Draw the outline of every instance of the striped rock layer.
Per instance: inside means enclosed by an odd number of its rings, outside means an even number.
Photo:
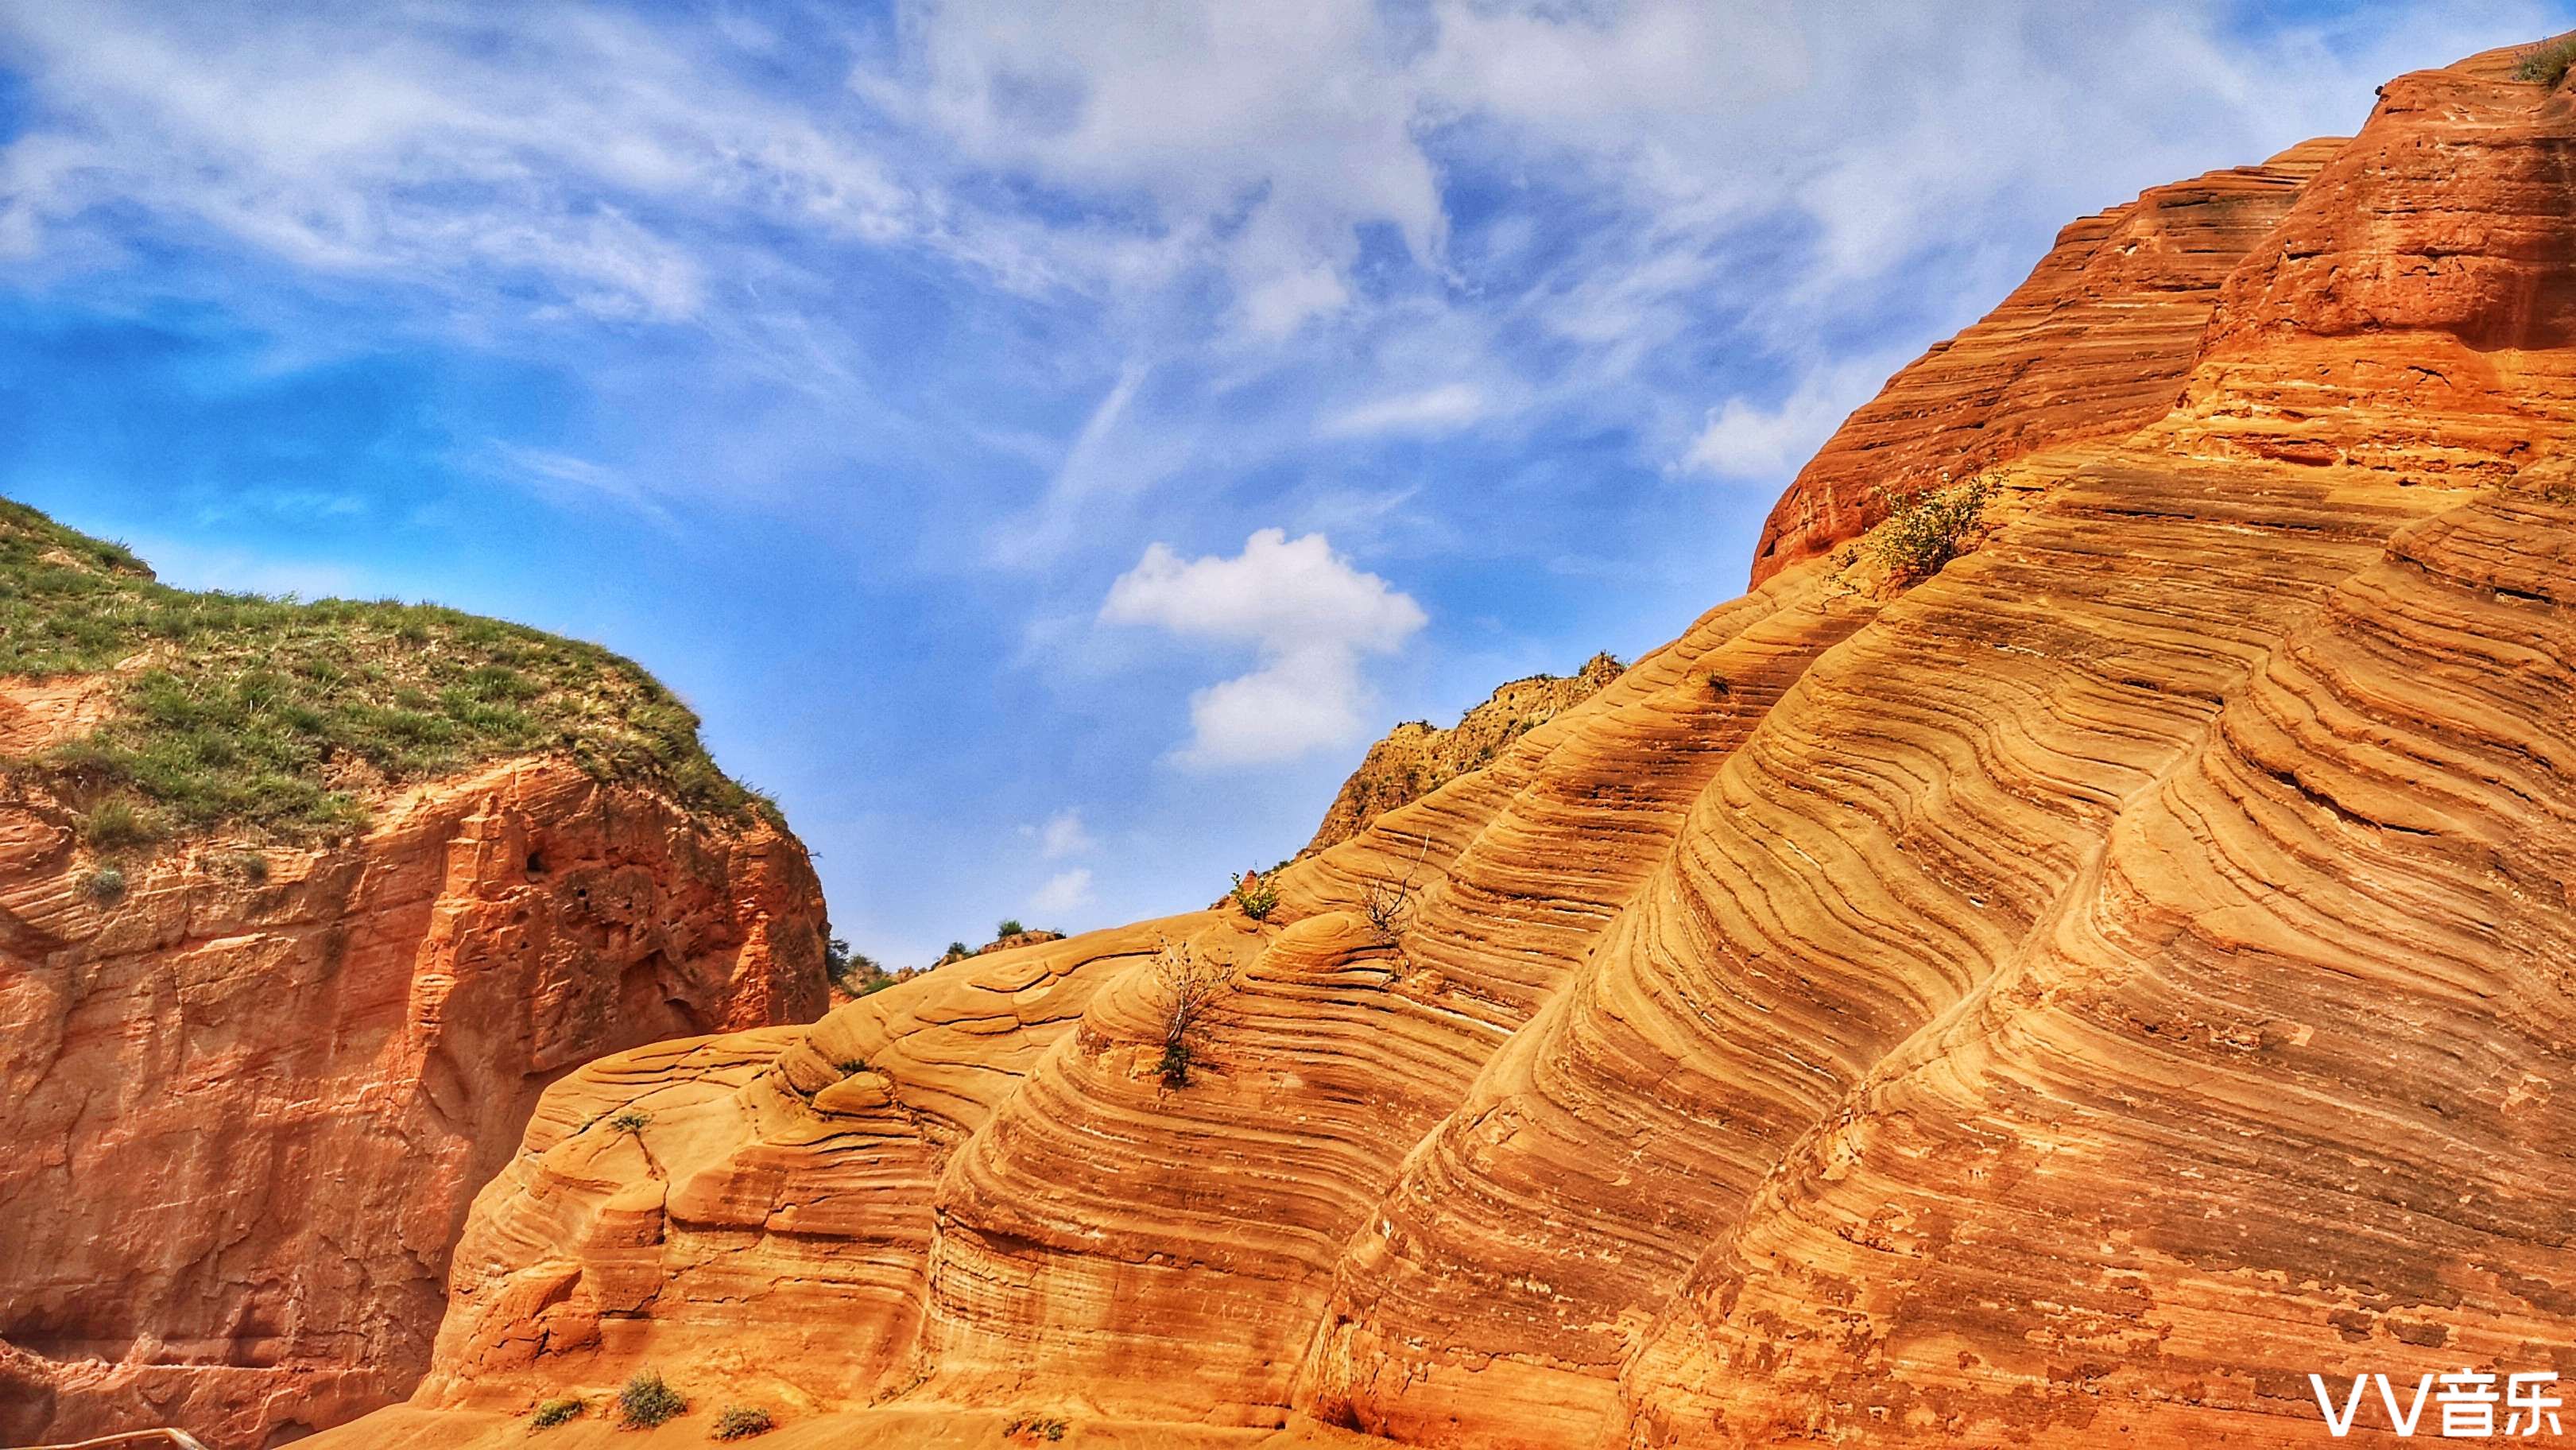
[[[1902,374],[1800,475],[1748,593],[1463,776],[1285,871],[1270,919],[1205,912],[978,958],[793,1027],[667,1043],[595,1062],[558,1083],[465,1230],[432,1374],[414,1400],[329,1444],[513,1443],[528,1404],[658,1367],[698,1406],[766,1404],[795,1444],[972,1443],[1029,1416],[1065,1421],[1069,1443],[1656,1447],[1787,1443],[2309,1446],[2322,1434],[2308,1373],[2576,1370],[2576,545],[2570,237],[2576,104],[2490,55],[2393,82],[2357,137],[2157,192],[2077,228],[1996,315]],[[1908,588],[1828,552],[1863,527],[1862,490],[1941,469],[1989,472],[2001,490],[1975,551]],[[1188,1086],[1163,1083],[1154,954],[1174,942],[1233,965],[1235,980]],[[1392,931],[1363,908],[1411,879]]]

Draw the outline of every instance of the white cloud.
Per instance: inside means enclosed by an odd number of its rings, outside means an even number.
[[[1735,481],[1781,482],[1808,459],[1850,412],[1871,396],[1895,368],[1871,358],[1808,372],[1788,397],[1769,409],[1734,397],[1709,410],[1703,426],[1680,460],[1680,466]]]
[[[1073,868],[1054,874],[1029,897],[1027,909],[1031,914],[1072,912],[1088,904],[1093,900],[1093,874],[1088,868]]]
[[[1395,651],[1428,621],[1414,600],[1334,553],[1324,535],[1310,534],[1291,541],[1279,528],[1253,533],[1238,556],[1184,560],[1161,542],[1149,546],[1137,566],[1114,582],[1098,616],[1105,622],[1156,626],[1184,638],[1255,646],[1259,668],[1194,693],[1191,704],[1193,735],[1179,759],[1204,768],[1274,762],[1356,738],[1364,728],[1362,711],[1367,695],[1359,658]]]
[[[1069,808],[1056,813],[1043,823],[1018,827],[1020,837],[1037,842],[1041,859],[1053,860],[1089,853],[1097,848],[1098,842],[1087,830],[1079,810]]]
[[[1645,459],[1680,457],[1714,421],[1734,457],[1810,432],[1767,408],[1701,417],[1724,360],[1814,369],[1883,306],[1890,268],[1918,262],[1906,327],[1946,329],[2011,283],[2056,224],[2144,187],[2358,122],[2377,80],[2558,24],[2545,6],[2405,4],[2259,27],[2222,0],[2149,7],[2039,0],[1935,8],[1884,0],[1805,8],[1783,0],[1444,0],[1409,8],[1364,1],[1111,0],[1044,8],[997,0],[906,0],[883,32],[808,24],[796,43],[835,84],[783,83],[777,36],[759,24],[582,6],[330,10],[0,1],[0,62],[25,79],[22,129],[0,147],[0,253],[53,276],[73,257],[132,260],[128,220],[186,221],[315,274],[433,293],[431,314],[481,343],[497,320],[701,327],[790,387],[829,391],[847,416],[881,375],[901,330],[821,306],[878,249],[940,257],[971,292],[1082,306],[1087,348],[1038,339],[1034,381],[1099,404],[1089,418],[1059,413],[1061,464],[1029,527],[998,531],[993,554],[1032,564],[1099,530],[1101,512],[1216,462],[1242,477],[1315,437],[1437,433],[1498,416],[1632,433]],[[933,355],[971,378],[993,365],[969,326]],[[1456,381],[1424,389],[1426,352]]]
[[[301,267],[507,295],[509,281],[540,280],[564,308],[612,320],[679,321],[706,309],[714,266],[674,220],[730,212],[878,242],[932,231],[931,203],[897,181],[878,159],[794,108],[727,80],[646,24],[592,9],[518,9],[506,30],[477,26],[467,14],[428,9],[300,20],[279,14],[232,26],[216,8],[176,12],[100,3],[0,6],[0,39],[39,75],[41,97],[72,120],[59,129],[30,130],[0,154],[0,241],[11,243],[99,208],[136,204],[167,216],[188,216]]]
[[[1345,409],[1325,420],[1320,430],[1328,436],[1360,436],[1388,433],[1445,433],[1466,426],[1483,415],[1486,405],[1482,392],[1471,384],[1453,383],[1422,391],[1395,395]]]

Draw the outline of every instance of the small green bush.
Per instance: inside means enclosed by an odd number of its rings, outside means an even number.
[[[92,808],[82,822],[81,831],[84,842],[95,850],[109,851],[142,845],[156,838],[160,833],[154,822],[130,802],[121,798],[110,798]]]
[[[113,864],[102,864],[89,871],[80,881],[80,889],[93,900],[102,903],[111,903],[123,897],[128,886],[122,869]]]
[[[255,851],[244,850],[227,853],[219,861],[219,865],[254,886],[266,884],[271,870],[265,856]]]
[[[1014,1419],[1005,1427],[1003,1434],[1007,1438],[1031,1441],[1062,1441],[1067,1429],[1067,1422],[1059,1417],[1022,1416]]]
[[[557,1397],[540,1402],[530,1416],[529,1427],[531,1431],[557,1427],[581,1416],[585,1409],[584,1401],[571,1397]]]
[[[613,1131],[629,1134],[639,1134],[651,1121],[650,1113],[631,1108],[619,1112],[606,1120],[608,1125]]]
[[[1256,869],[1247,871],[1233,879],[1231,897],[1245,915],[1256,921],[1266,920],[1278,905],[1278,893],[1268,878]]]
[[[1025,928],[1018,918],[1005,918],[996,923],[996,939],[1005,939],[1024,934]]]
[[[2541,83],[2555,88],[2576,61],[2576,36],[2569,36],[2537,46],[2523,55],[2514,72],[2515,79]]]
[[[766,1410],[751,1406],[731,1405],[722,1411],[710,1433],[711,1438],[723,1441],[751,1438],[768,1432],[775,1427],[773,1418]]]
[[[647,1429],[656,1427],[686,1412],[688,1402],[667,1384],[657,1371],[643,1370],[632,1375],[617,1395],[620,1428]]]
[[[972,950],[962,941],[952,941],[935,965],[944,965],[952,961],[963,959],[973,955]]]
[[[1990,482],[1982,477],[1962,483],[1901,496],[1882,489],[1878,495],[1887,516],[1867,537],[1870,555],[1900,581],[1920,580],[1934,574],[1962,552],[1994,491]]]

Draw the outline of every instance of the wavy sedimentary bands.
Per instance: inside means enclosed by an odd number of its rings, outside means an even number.
[[[773,1406],[786,1444],[984,1444],[1033,1418],[1094,1444],[1187,1445],[2312,1444],[2322,1431],[2308,1373],[2576,1370],[2576,1172],[2568,1091],[2576,1017],[2576,467],[2568,467],[2571,100],[2493,55],[2393,82],[2358,135],[2159,191],[2077,227],[1993,317],[1898,375],[1792,486],[1747,594],[1470,770],[1284,871],[1269,919],[1216,910],[977,957],[796,1026],[646,1046],[556,1083],[457,1248],[435,1367],[412,1404],[338,1432],[347,1445],[504,1443],[530,1403],[658,1368],[697,1400]],[[1872,489],[1919,486],[1925,473],[1984,474],[1996,495],[1966,554],[1910,585],[1836,546],[1866,530]],[[1156,954],[1177,942],[1234,973],[1187,1084],[1165,1081]]]

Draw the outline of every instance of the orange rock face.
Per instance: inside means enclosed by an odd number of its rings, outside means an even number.
[[[422,1375],[442,1309],[447,1258],[473,1194],[502,1164],[547,1085],[598,1055],[662,1037],[809,1018],[823,1010],[820,893],[800,846],[767,826],[714,830],[649,795],[596,783],[567,763],[504,766],[393,802],[370,833],[342,848],[253,852],[202,844],[127,870],[121,894],[97,887],[62,815],[37,802],[0,807],[0,1142],[0,1438],[16,1444],[176,1423],[223,1449],[266,1445],[402,1397]]]
[[[2145,192],[2137,200],[2068,225],[2031,276],[1982,320],[1910,364],[1842,425],[1798,475],[1766,521],[1752,564],[1754,583],[1862,533],[1877,518],[1876,491],[1914,492],[2047,447],[2126,434],[2165,415],[2193,365],[2224,281],[2289,210],[2306,183],[2343,143],[2327,138],[2302,144],[2259,166],[2220,171]]]
[[[2576,902],[2576,482],[2559,172],[2572,107],[2495,55],[2393,83],[2355,140],[2178,187],[2071,233],[2002,325],[1918,363],[1802,478],[1757,588],[1472,770],[1282,872],[1269,920],[1212,911],[975,958],[839,1009],[818,1023],[666,1043],[599,1060],[553,1087],[460,1242],[434,1368],[411,1405],[333,1432],[322,1444],[518,1444],[529,1404],[659,1368],[699,1406],[660,1436],[694,1441],[723,1401],[773,1408],[787,1444],[890,1445],[1053,1418],[1105,1444],[1768,1445],[2308,1446],[2325,1436],[2308,1374],[2576,1371]],[[1854,500],[1926,470],[1989,471],[2000,488],[1978,548],[1910,589],[1815,554],[1862,525]],[[1163,1082],[1153,954],[1170,940],[1233,965],[1233,987],[1186,1087]],[[2143,302],[2111,285],[2122,276],[2184,277]]]

